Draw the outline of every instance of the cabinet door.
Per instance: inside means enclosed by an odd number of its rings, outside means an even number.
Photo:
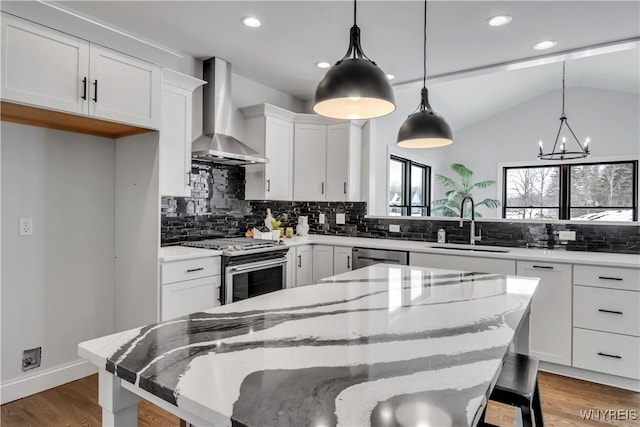
[[[160,167],[159,171],[160,183],[160,195],[165,196],[188,197],[191,195],[189,177],[191,166],[191,119],[192,115],[191,92],[172,85],[164,84],[162,90],[162,99],[160,139]]]
[[[307,285],[313,282],[313,277],[312,273],[313,269],[312,258],[312,251],[311,246],[300,246],[296,248],[296,257],[295,261],[296,269],[296,286],[300,286]]]
[[[88,108],[85,91],[89,76],[89,43],[47,28],[3,14],[2,19],[2,99],[69,112],[87,114]]]
[[[325,180],[326,168],[326,133],[327,129],[326,125],[300,124],[296,124],[294,136],[294,200],[303,201],[317,201],[326,199],[326,184]]]
[[[221,275],[207,277],[175,283],[162,286],[162,300],[161,321],[212,308],[220,305],[219,296],[221,281]]]
[[[334,260],[333,264],[334,272],[333,270],[334,275],[340,274],[352,270],[352,248],[348,247],[334,246]]]
[[[570,265],[523,261],[517,261],[517,275],[536,277],[541,279],[533,298],[532,302],[530,320],[530,354],[541,360],[570,366],[572,362],[572,281]]]
[[[270,161],[265,166],[265,200],[292,200],[293,194],[292,166],[293,160],[293,139],[294,129],[293,124],[276,118],[267,117],[265,124],[265,155]]]
[[[313,245],[313,281],[316,282],[327,277],[333,276],[334,272],[334,253],[333,246],[321,245]]]
[[[297,262],[296,253],[296,248],[290,248],[286,255],[287,261],[286,275],[285,284],[285,288],[292,288],[296,286],[296,273],[297,267],[296,260]]]
[[[344,201],[348,200],[348,194],[350,158],[350,123],[342,123],[344,124],[329,125],[327,128],[327,170],[326,174],[327,200],[334,201]]]
[[[90,53],[90,100],[89,114],[97,117],[154,129],[160,128],[160,68],[152,64],[91,44]]]

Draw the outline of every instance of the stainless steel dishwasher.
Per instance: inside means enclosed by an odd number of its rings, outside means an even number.
[[[380,263],[388,263],[402,265],[408,265],[408,252],[402,251],[388,250],[361,248],[353,248],[352,254],[353,256],[353,269],[356,269]]]

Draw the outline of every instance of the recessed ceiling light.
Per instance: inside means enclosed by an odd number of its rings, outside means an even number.
[[[555,47],[557,44],[557,42],[552,40],[546,40],[536,43],[533,47],[533,49],[538,50],[546,50]]]
[[[392,80],[395,79],[395,75],[388,73],[387,72],[386,76],[388,80]]]
[[[487,22],[489,26],[497,27],[499,26],[503,26],[511,22],[512,18],[511,16],[507,15],[497,15],[490,18],[489,18]]]
[[[248,27],[255,28],[259,27],[263,24],[262,23],[258,18],[249,16],[250,17],[245,17],[242,19],[242,23],[246,26]]]
[[[316,65],[316,67],[323,69],[329,68],[331,65],[331,64],[325,61],[320,61],[322,62],[318,62],[314,65]]]

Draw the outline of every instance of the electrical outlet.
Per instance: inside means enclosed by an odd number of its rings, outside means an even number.
[[[41,364],[41,347],[36,347],[36,348],[24,350],[22,360],[22,370],[25,371],[39,367]]]
[[[576,232],[574,231],[559,231],[559,237],[558,237],[560,241],[575,241],[576,239]]]
[[[19,236],[32,236],[33,234],[33,219],[31,218],[20,218],[19,221]]]
[[[319,215],[319,219],[318,220],[319,224],[324,224],[325,222],[325,215],[324,213],[320,213]]]
[[[345,224],[346,222],[346,217],[344,213],[336,213],[336,224],[341,225]]]
[[[393,225],[389,225],[389,232],[393,232],[398,233],[400,232],[400,227],[401,226],[392,224]]]

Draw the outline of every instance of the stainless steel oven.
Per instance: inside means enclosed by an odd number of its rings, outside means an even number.
[[[284,289],[286,277],[286,255],[287,249],[244,255],[223,257],[224,273],[223,291],[221,298],[223,304],[227,304],[275,291]]]

